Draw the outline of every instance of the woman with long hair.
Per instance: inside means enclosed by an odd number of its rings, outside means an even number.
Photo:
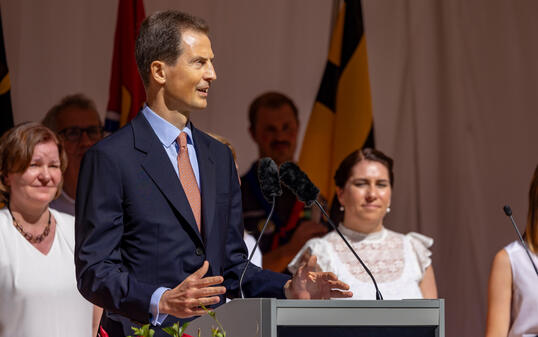
[[[538,276],[522,244],[517,240],[509,244],[498,252],[494,258],[490,274],[488,292],[488,308],[486,330],[486,337],[527,336],[533,336],[538,335]],[[529,192],[529,203],[527,223],[524,235],[524,241],[528,247],[534,264],[538,266],[538,164],[535,169]]]

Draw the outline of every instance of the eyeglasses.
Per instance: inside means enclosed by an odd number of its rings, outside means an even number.
[[[78,142],[82,136],[83,133],[85,132],[90,140],[97,141],[101,139],[103,134],[103,130],[102,127],[96,126],[89,126],[91,127],[83,128],[77,127],[73,127],[65,128],[57,133],[62,136],[67,140],[73,142]]]

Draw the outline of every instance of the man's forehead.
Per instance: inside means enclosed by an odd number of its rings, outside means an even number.
[[[294,112],[292,108],[287,104],[283,104],[277,107],[262,106],[258,109],[256,118],[258,122],[268,123],[272,122],[281,121],[294,121],[298,122]]]
[[[100,123],[100,118],[98,112],[92,109],[85,108],[74,106],[70,106],[63,109],[58,113],[57,119],[57,123],[60,128],[74,126],[99,125]]]
[[[198,56],[204,57],[210,59],[214,58],[213,52],[211,48],[211,42],[209,37],[206,33],[197,31],[191,29],[187,29],[181,33],[181,46],[184,51],[189,51]]]

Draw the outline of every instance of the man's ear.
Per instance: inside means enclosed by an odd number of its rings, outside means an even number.
[[[156,82],[161,85],[165,84],[166,80],[166,66],[164,62],[162,61],[153,61],[150,65],[150,77]]]

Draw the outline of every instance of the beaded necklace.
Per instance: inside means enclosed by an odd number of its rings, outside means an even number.
[[[8,205],[8,209],[13,221],[14,225],[17,229],[29,242],[34,244],[42,242],[48,235],[50,233],[51,221],[51,213],[49,209],[49,212],[48,222],[44,230],[41,234],[34,237],[34,235],[26,232],[19,224],[16,220]]]

